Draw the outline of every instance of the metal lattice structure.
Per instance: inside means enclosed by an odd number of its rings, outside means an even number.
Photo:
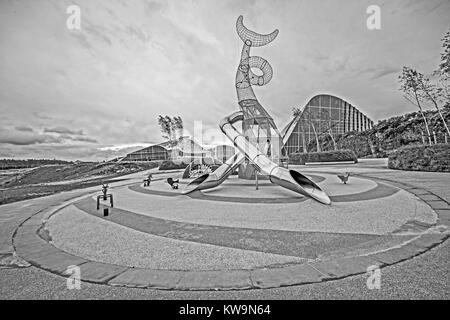
[[[331,204],[330,198],[315,182],[298,172],[283,167],[282,150],[282,138],[272,118],[257,100],[251,85],[263,86],[271,80],[273,75],[272,67],[265,59],[255,56],[250,56],[250,48],[253,46],[257,47],[266,45],[276,38],[278,30],[266,35],[262,35],[247,29],[243,24],[243,17],[239,16],[236,25],[237,32],[244,44],[240,62],[236,76],[236,90],[241,111],[237,111],[221,120],[219,126],[221,130],[239,151],[213,172],[203,174],[192,181],[183,189],[183,194],[188,194],[197,191],[215,188],[224,182],[239,165],[239,177],[246,179],[257,178],[259,173],[267,177],[269,181],[282,187],[311,198],[323,204]],[[256,75],[251,69],[256,68],[261,71],[263,75]],[[242,121],[242,132],[234,125]]]
[[[318,136],[326,136],[331,134],[335,136],[351,131],[356,131],[361,132],[372,128],[374,124],[372,120],[351,104],[340,98],[332,95],[322,94],[312,97],[302,110],[282,131],[285,149],[288,154],[299,152],[308,152],[308,146],[311,141],[315,141],[314,129]]]
[[[237,71],[235,84],[237,92],[238,102],[244,115],[243,126],[243,130],[244,134],[248,140],[257,146],[260,150],[264,150],[269,143],[271,150],[271,158],[275,163],[280,163],[282,156],[282,139],[273,119],[256,98],[252,86],[263,86],[269,83],[273,76],[273,70],[268,61],[261,57],[257,56],[250,56],[250,49],[253,47],[259,47],[264,46],[272,42],[277,36],[279,32],[277,29],[268,35],[259,34],[246,28],[243,23],[243,17],[239,16],[236,25],[236,30],[244,45],[242,50],[240,63]],[[257,76],[251,69],[259,69],[262,74]]]

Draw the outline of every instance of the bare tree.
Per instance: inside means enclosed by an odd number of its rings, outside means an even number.
[[[177,139],[183,135],[183,131],[184,127],[183,122],[180,116],[177,116],[172,118],[168,115],[164,116],[160,115],[158,117],[158,123],[160,127],[160,129],[162,133],[162,137],[167,139],[170,143],[173,147],[173,145]]]
[[[302,112],[300,108],[294,107],[292,110],[293,117],[297,119],[297,117],[300,124],[300,129],[302,132],[302,142],[303,152],[307,152],[307,147],[305,139],[306,132],[305,129],[305,125],[301,122],[304,122],[305,121],[301,118]]]
[[[167,117],[160,115],[158,117],[158,124],[159,124],[162,135],[162,137],[167,139],[168,140],[172,139],[171,138],[171,128],[170,124],[167,120]]]
[[[429,78],[424,76],[418,72],[417,80],[419,85],[423,99],[432,103],[435,107],[441,119],[446,130],[448,135],[450,136],[450,131],[444,118],[441,111],[440,107],[438,105],[438,101],[442,99],[440,99],[442,88],[437,87],[435,84],[431,83]]]
[[[173,119],[173,121],[177,136],[180,137],[182,137],[184,133],[184,126],[182,118],[179,116],[175,116]]]
[[[450,105],[450,28],[442,39],[442,46],[441,61],[438,68],[433,74],[438,76],[438,85],[435,90],[436,95],[444,104]],[[443,122],[449,136],[450,138],[450,132],[447,124],[441,112],[438,107],[436,107]],[[435,105],[436,106],[436,102],[433,102]]]
[[[316,148],[317,152],[321,152],[321,145],[320,145],[318,132],[317,132],[315,123],[314,122],[311,118],[311,112],[306,108],[302,111],[298,108],[293,108],[293,115],[295,116],[304,115],[301,120],[303,120],[309,127],[310,125],[313,130],[314,136],[315,136],[316,144]],[[303,132],[303,137],[305,134],[305,127],[307,126],[302,126]]]
[[[441,93],[444,99],[446,104],[450,104],[450,28],[442,39],[442,45],[443,51],[441,54],[441,61],[439,65],[438,70],[434,72],[439,76],[439,82],[441,90]]]
[[[333,145],[334,150],[337,150],[337,146],[335,138],[333,132],[333,128],[339,124],[339,122],[335,120],[333,124],[330,114],[326,108],[327,112],[324,112],[324,110],[321,111],[320,116],[322,120],[322,124],[327,123],[328,125],[324,127],[321,133],[327,134],[331,138]]]
[[[316,148],[317,152],[321,152],[322,148],[320,142],[320,137],[325,134],[331,137],[333,145],[334,150],[338,149],[335,137],[332,129],[340,123],[337,121],[332,122],[329,112],[325,112],[321,111],[319,115],[321,123],[328,123],[328,126],[321,126],[321,130],[318,129],[316,124],[312,118],[309,109],[304,109],[303,112],[298,108],[293,108],[292,111],[294,117],[298,117],[302,115],[306,115],[300,119],[306,124],[301,126],[303,131],[303,145],[305,150],[306,148],[304,139],[305,135],[305,129],[308,125],[312,128],[314,135],[316,143]]]
[[[409,102],[418,107],[421,114],[423,118],[428,136],[429,144],[432,145],[431,136],[427,120],[423,112],[423,109],[421,103],[422,97],[421,93],[420,82],[423,81],[423,75],[415,70],[411,68],[404,66],[402,72],[402,73],[399,77],[399,81],[401,85],[400,90],[404,92],[404,96]]]
[[[450,76],[450,29],[449,29],[442,39],[442,43],[443,51],[441,54],[441,62],[439,66],[438,72],[441,74],[445,75]]]

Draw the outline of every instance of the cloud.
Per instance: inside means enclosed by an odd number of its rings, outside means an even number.
[[[0,143],[21,146],[27,146],[39,144],[53,144],[51,145],[73,144],[77,142],[82,143],[90,143],[88,144],[99,143],[96,139],[84,136],[81,130],[77,131],[73,131],[65,128],[59,128],[47,129],[42,132],[37,132],[29,126],[15,126],[14,130],[10,130],[6,127],[0,130]]]
[[[33,128],[32,128],[28,126],[17,126],[14,128],[18,131],[27,132],[33,132]]]
[[[0,143],[15,145],[24,146],[29,145],[49,143],[61,143],[62,139],[61,138],[49,135],[34,134],[30,134],[23,132],[19,132],[2,132],[0,136]]]
[[[87,137],[81,137],[79,136],[73,137],[69,135],[65,134],[58,137],[63,140],[68,140],[82,142],[93,143],[97,143],[99,142],[95,139]]]
[[[82,135],[84,134],[82,130],[72,130],[65,127],[59,126],[57,127],[49,128],[45,128],[44,131],[46,133],[54,133],[72,135]]]
[[[99,150],[104,151],[120,151],[132,149],[136,149],[136,150],[144,148],[152,145],[153,144],[143,143],[136,143],[134,144],[129,144],[119,145],[107,146],[99,148]]]
[[[394,67],[387,67],[389,68],[382,69],[375,71],[371,79],[374,80],[378,79],[390,74],[399,72],[400,70],[400,68]]]
[[[46,114],[38,112],[34,112],[32,113],[36,118],[44,120],[50,120],[53,118],[51,117]]]
[[[206,128],[216,129],[221,118],[238,109],[234,81],[242,44],[235,31],[236,18],[242,13],[249,28],[264,34],[278,28],[281,34],[268,46],[252,49],[252,54],[268,59],[274,70],[274,78],[269,85],[255,90],[257,96],[280,128],[291,119],[291,106],[301,105],[316,93],[329,92],[352,101],[375,120],[412,110],[395,88],[396,83],[393,74],[406,63],[424,72],[432,71],[439,61],[440,39],[448,28],[449,1],[385,1],[382,5],[382,31],[368,31],[365,24],[367,1],[351,0],[345,2],[329,1],[325,3],[314,1],[191,1],[187,0],[165,1],[136,0],[132,5],[125,1],[78,1],[82,11],[82,30],[68,30],[65,26],[67,1],[0,1],[0,11],[4,14],[0,20],[0,46],[2,50],[0,62],[0,123],[0,137],[9,153],[81,158],[107,156],[115,150],[99,150],[95,148],[159,140],[160,135],[156,120],[158,114],[180,115],[188,128],[200,119]],[[207,144],[225,137],[219,132],[203,139]]]

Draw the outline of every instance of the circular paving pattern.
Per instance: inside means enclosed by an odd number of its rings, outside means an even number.
[[[103,209],[96,211],[96,195],[73,200],[58,208],[50,208],[29,218],[16,231],[13,241],[17,254],[30,263],[51,272],[63,275],[69,266],[78,265],[81,269],[81,276],[84,281],[121,286],[185,290],[225,290],[275,287],[325,281],[366,272],[369,266],[386,266],[408,259],[423,252],[448,238],[448,228],[439,221],[441,211],[450,210],[449,204],[430,192],[395,182],[370,179],[353,175],[345,186],[334,174],[325,173],[306,174],[325,190],[333,202],[331,206],[326,206],[274,185],[266,180],[260,181],[258,191],[253,183],[232,177],[214,189],[182,196],[181,190],[172,190],[164,180],[153,181],[149,188],[138,184],[113,188],[115,207],[110,210],[110,216],[103,217]]]

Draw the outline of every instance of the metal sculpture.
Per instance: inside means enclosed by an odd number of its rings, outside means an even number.
[[[350,176],[350,172],[346,172],[343,174],[338,174],[337,177],[345,184],[347,184],[347,180],[348,181]]]
[[[145,187],[150,186],[150,185],[152,178],[152,174],[150,174],[152,173],[148,174],[147,178],[143,180],[143,186]]]
[[[172,188],[173,189],[178,189],[179,185],[179,179],[175,180],[173,178],[169,177],[168,179],[167,177],[167,182]]]
[[[107,193],[109,187],[108,184],[102,184],[102,195],[97,196],[97,210],[101,209],[100,208],[100,200],[107,201],[108,197],[110,200],[110,205],[112,209],[113,207],[113,195]]]
[[[244,26],[242,15],[237,19],[236,28],[238,35],[244,43],[235,82],[239,106],[243,113],[244,117],[242,124],[242,130],[245,136],[251,143],[256,145],[268,155],[272,161],[280,165],[283,157],[282,139],[281,135],[273,119],[258,101],[254,93],[252,86],[263,86],[269,83],[273,76],[273,70],[269,62],[262,57],[250,55],[250,48],[264,46],[272,42],[277,36],[279,32],[278,29],[267,35],[262,35],[250,30]],[[246,168],[241,166],[240,171],[240,177],[245,178],[252,176],[252,170],[245,170],[246,177],[241,174]],[[262,74],[257,76],[252,70],[259,69]]]
[[[245,161],[251,163],[258,172],[268,176],[271,182],[293,191],[312,198],[324,204],[330,204],[331,201],[325,192],[316,184],[308,178],[295,170],[289,170],[281,166],[282,152],[282,138],[272,118],[259,102],[254,93],[252,86],[263,86],[270,82],[274,73],[268,61],[261,57],[249,55],[251,47],[258,47],[266,45],[273,41],[278,34],[278,29],[267,35],[259,34],[246,28],[243,23],[243,17],[239,16],[236,25],[236,29],[239,36],[244,43],[239,66],[236,75],[236,86],[238,102],[241,110],[223,119],[220,123],[220,129],[233,143],[240,152],[231,158],[213,173],[202,175],[188,184],[182,192],[186,194],[198,190],[210,189],[219,185],[240,165]],[[242,133],[233,125],[238,122],[242,122]],[[256,75],[251,69],[259,69],[263,75]]]

